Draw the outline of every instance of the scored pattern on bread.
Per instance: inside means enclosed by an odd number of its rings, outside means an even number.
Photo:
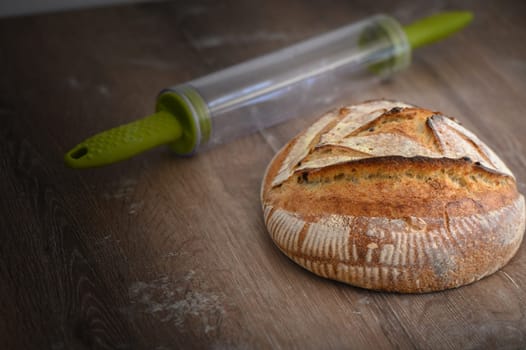
[[[421,218],[411,217],[399,219],[390,219],[374,217],[330,216],[323,218],[316,222],[308,222],[300,219],[295,214],[268,206],[264,208],[266,225],[276,245],[295,262],[320,276],[345,282],[365,288],[406,292],[425,291],[449,288],[472,282],[494,272],[501,267],[502,263],[490,261],[499,251],[487,251],[485,240],[505,246],[510,254],[514,254],[521,241],[524,230],[525,214],[524,197],[521,196],[510,205],[487,213],[452,218],[446,222],[436,218]],[[463,256],[468,246],[470,250],[486,251],[487,258],[484,263],[479,264],[468,278],[459,275],[459,269],[470,256]],[[490,232],[499,231],[503,234],[488,237],[484,240],[475,240],[470,232]],[[439,275],[442,284],[429,288],[429,280],[433,274]],[[353,230],[354,224],[361,221],[368,221],[366,228],[360,232]],[[367,240],[358,244],[352,237],[362,236]],[[428,225],[436,228],[431,230],[426,230]],[[509,220],[518,217],[522,220]]]
[[[272,182],[273,187],[279,185],[292,176],[296,170],[321,168],[335,164],[369,158],[389,156],[443,158],[460,159],[466,157],[488,168],[506,175],[513,176],[511,172],[498,156],[472,133],[450,118],[403,103],[384,100],[378,100],[340,109],[340,113],[330,112],[303,133],[292,147],[278,174]],[[324,152],[328,146],[339,147],[349,153],[336,156]],[[332,123],[332,129],[325,128]]]
[[[436,112],[398,102],[378,100],[331,111],[293,139],[278,152],[268,167],[262,184],[261,197],[267,229],[279,249],[298,264],[320,276],[370,289],[414,293],[442,290],[468,284],[494,272],[507,263],[516,252],[523,238],[526,219],[524,197],[518,192],[514,176],[501,159],[475,135],[453,119]]]

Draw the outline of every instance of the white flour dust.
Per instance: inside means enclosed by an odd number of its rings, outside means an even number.
[[[216,330],[219,326],[225,314],[225,310],[222,303],[223,296],[222,293],[216,294],[209,291],[195,289],[194,285],[200,285],[199,281],[195,280],[195,272],[191,269],[184,277],[177,280],[171,280],[167,277],[163,277],[152,281],[146,282],[140,281],[132,284],[129,289],[129,294],[131,305],[128,311],[133,318],[134,314],[140,313],[152,315],[161,322],[171,322],[176,326],[180,328],[199,326],[205,334]]]

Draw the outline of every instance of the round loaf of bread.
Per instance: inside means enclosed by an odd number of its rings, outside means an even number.
[[[282,148],[270,163],[262,184],[261,198],[266,226],[273,240],[280,250],[298,264],[317,275],[369,289],[413,293],[436,291],[465,285],[495,272],[512,258],[521,243],[525,227],[525,198],[518,192],[514,176],[500,158],[476,136],[450,117],[404,103],[384,100],[375,100],[329,112]]]

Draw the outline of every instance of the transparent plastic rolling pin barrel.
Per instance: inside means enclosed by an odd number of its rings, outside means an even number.
[[[431,16],[404,27],[391,17],[384,15],[378,15],[296,44],[287,48],[248,61],[194,80],[165,89],[158,95],[155,113],[137,121],[96,134],[77,145],[64,156],[66,164],[74,168],[86,168],[106,165],[126,159],[153,147],[168,144],[175,153],[182,155],[190,155],[203,148],[214,146],[274,125],[296,117],[313,116],[349,100],[351,91],[359,88],[366,82],[388,76],[409,66],[413,49],[441,39],[459,30],[471,21],[473,15],[468,12],[447,12]]]

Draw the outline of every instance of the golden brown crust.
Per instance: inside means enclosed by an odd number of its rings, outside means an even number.
[[[268,182],[265,187],[265,203],[296,213],[305,217],[318,217],[329,214],[360,216],[398,217],[402,216],[441,217],[445,206],[452,202],[463,202],[453,215],[467,215],[492,210],[510,204],[517,199],[518,195],[513,178],[491,172],[466,159],[454,160],[443,158],[434,159],[419,157],[406,158],[400,157],[380,157],[337,164],[318,169],[297,171],[288,180],[268,191]],[[272,178],[277,170],[271,167],[266,178]]]
[[[479,279],[503,266],[515,253],[522,239],[525,219],[524,198],[518,193],[513,175],[495,153],[475,136],[451,119],[427,110],[391,101],[372,101],[326,114],[323,118],[290,142],[277,154],[269,166],[262,185],[262,200],[267,227],[278,247],[298,264],[319,275],[367,288],[403,292],[423,292],[456,287]]]

